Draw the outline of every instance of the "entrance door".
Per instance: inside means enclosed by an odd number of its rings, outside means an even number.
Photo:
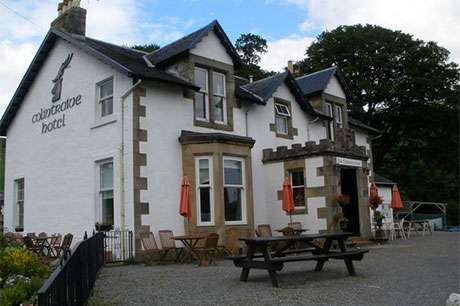
[[[343,208],[343,213],[345,218],[348,219],[348,223],[346,231],[351,232],[357,235],[360,235],[359,212],[358,199],[357,179],[356,174],[356,169],[348,168],[341,168],[341,192],[342,194],[350,196],[350,203]]]

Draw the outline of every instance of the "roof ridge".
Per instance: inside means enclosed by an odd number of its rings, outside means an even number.
[[[175,44],[180,41],[184,40],[198,32],[202,31],[211,26],[215,26],[215,25],[217,21],[215,18],[215,20],[199,29],[192,32],[176,40],[171,42],[160,48],[149,53],[148,54],[148,55],[152,55],[159,51],[172,45]]]
[[[135,49],[127,46],[117,44],[98,39],[92,37],[84,36],[84,39],[89,39],[98,42],[104,43],[109,45],[127,50],[132,51],[145,55],[150,53],[144,51]]]
[[[295,80],[299,80],[304,78],[307,77],[323,72],[328,70],[337,69],[337,66],[331,66],[331,67],[316,71],[312,73],[308,74],[295,78]]]

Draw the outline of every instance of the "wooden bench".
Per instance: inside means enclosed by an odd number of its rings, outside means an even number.
[[[330,259],[340,260],[344,260],[348,271],[351,276],[356,275],[355,270],[352,262],[362,260],[365,253],[370,252],[365,249],[346,249],[345,242],[349,235],[348,233],[330,233],[332,234],[304,235],[285,237],[273,237],[241,238],[247,245],[247,254],[235,256],[227,257],[227,259],[233,260],[235,266],[242,268],[240,280],[245,282],[247,281],[250,269],[263,269],[268,271],[273,286],[278,288],[278,282],[276,272],[282,270],[284,263],[304,261],[317,261],[315,271],[322,271],[324,263]],[[306,243],[312,247],[297,249],[290,249],[299,241]],[[322,246],[313,243],[313,239],[324,238],[326,243]],[[336,251],[331,251],[332,241],[337,241],[340,249]],[[278,243],[284,241],[284,245]]]

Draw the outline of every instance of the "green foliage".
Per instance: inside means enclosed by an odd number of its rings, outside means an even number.
[[[159,45],[154,43],[149,43],[151,44],[141,44],[132,46],[131,48],[134,49],[142,51],[147,52],[149,53],[159,49],[160,47]]]
[[[4,243],[2,248],[0,248],[0,305],[16,305],[28,300],[33,296],[40,287],[44,278],[48,275],[49,271],[48,267],[40,261],[37,255],[19,246],[7,245]],[[1,238],[2,243],[7,240]]]
[[[253,76],[254,80],[259,80],[274,74],[274,72],[266,71],[260,68],[259,63],[261,59],[261,54],[267,53],[267,43],[265,39],[258,35],[250,33],[246,33],[248,34],[243,34],[236,40],[235,47],[241,58],[243,63],[242,67],[239,67],[235,72],[236,75],[249,79],[250,76]]]
[[[308,73],[335,65],[339,67],[348,83],[351,97],[349,106],[352,116],[372,125],[382,131],[381,136],[373,140],[374,167],[376,172],[398,182],[403,198],[422,201],[456,203],[450,205],[449,213],[458,216],[459,156],[459,136],[460,74],[457,64],[449,61],[449,51],[433,42],[425,42],[414,38],[408,34],[372,25],[354,25],[352,26],[341,26],[331,31],[323,32],[307,50],[307,58],[298,64],[301,74]],[[452,224],[459,224],[458,217],[453,216],[448,218]]]
[[[138,262],[134,256],[131,256],[123,262],[126,265],[134,265],[138,264]]]

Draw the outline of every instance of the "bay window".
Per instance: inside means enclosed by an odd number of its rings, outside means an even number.
[[[212,157],[207,156],[205,157],[198,157],[195,159],[196,179],[196,192],[197,214],[197,225],[214,225],[213,189],[213,176]]]
[[[106,160],[98,163],[99,175],[99,193],[98,191],[100,217],[99,223],[105,225],[114,225],[114,199],[113,176],[113,160]]]
[[[15,228],[19,230],[23,230],[24,228],[24,178],[21,178],[14,181],[14,185],[15,193],[14,191],[15,201],[15,221],[14,219]]]
[[[224,198],[225,224],[244,224],[246,221],[245,187],[244,159],[225,157],[223,160]]]
[[[290,171],[291,181],[294,200],[295,206],[295,208],[304,208],[305,206],[305,187],[304,170],[302,169],[295,169]]]

